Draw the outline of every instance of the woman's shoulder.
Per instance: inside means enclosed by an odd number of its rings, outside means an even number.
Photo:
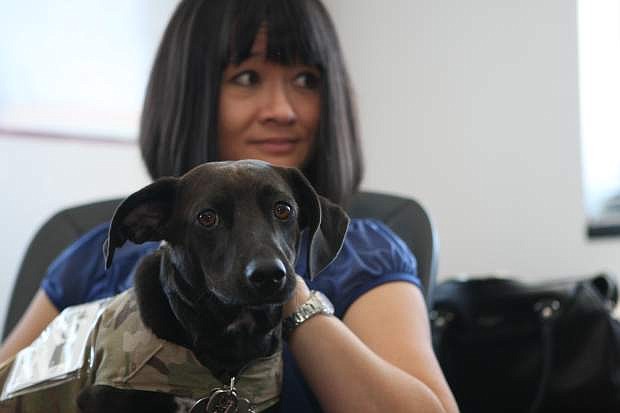
[[[369,247],[375,247],[390,246],[398,250],[403,253],[412,255],[407,245],[392,229],[380,220],[373,218],[359,218],[357,219],[351,219],[345,240],[345,243],[350,243],[358,247],[366,246]]]
[[[325,292],[335,305],[337,314],[342,315],[353,301],[369,290],[387,282],[404,281],[420,286],[420,281],[417,275],[417,266],[415,257],[402,239],[384,223],[375,219],[352,219],[349,226],[342,248],[335,260],[318,275],[314,280],[310,281],[310,286]]]
[[[96,299],[107,297],[121,292],[131,285],[130,273],[138,260],[147,253],[156,247],[156,243],[147,243],[139,245],[129,243],[116,254],[114,262],[110,268],[106,268],[104,257],[103,248],[108,235],[109,223],[105,222],[88,231],[70,245],[52,262],[46,273],[41,286],[55,306],[60,310],[68,306],[79,304]]]
[[[372,218],[352,219],[347,232],[342,250],[336,261],[346,262],[353,260],[368,264],[369,263],[381,264],[385,271],[411,272],[416,275],[416,260],[413,254],[406,244],[393,230],[380,220]]]
[[[101,247],[107,237],[109,224],[108,222],[105,222],[96,226],[82,235],[62,251],[62,252],[52,263],[48,271],[50,271],[69,262],[84,261],[89,261],[98,259],[100,254],[93,254],[97,251],[102,252]]]

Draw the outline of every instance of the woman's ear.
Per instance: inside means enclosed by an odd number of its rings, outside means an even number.
[[[306,177],[297,168],[290,168],[274,167],[284,176],[293,191],[300,210],[300,227],[308,229],[310,240],[308,244],[308,273],[311,280],[335,259],[343,244],[349,222],[349,217],[343,209],[326,198],[318,195]]]
[[[166,177],[160,179],[129,196],[118,206],[113,216],[107,239],[103,246],[106,268],[110,267],[114,255],[115,249],[120,247],[128,240],[138,244],[150,241],[164,240],[166,225],[171,216],[179,178]]]

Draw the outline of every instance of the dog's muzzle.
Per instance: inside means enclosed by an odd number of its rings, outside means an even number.
[[[272,296],[283,290],[286,283],[286,277],[287,273],[286,268],[282,260],[277,258],[273,259],[255,259],[249,262],[245,269],[245,276],[251,288],[263,296]]]

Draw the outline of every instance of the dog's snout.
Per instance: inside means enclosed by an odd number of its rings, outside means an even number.
[[[252,260],[247,266],[245,272],[246,277],[252,287],[257,289],[262,293],[270,294],[278,291],[285,285],[286,271],[284,263],[279,259],[271,259],[267,260]]]

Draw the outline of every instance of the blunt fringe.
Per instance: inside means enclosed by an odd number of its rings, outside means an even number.
[[[335,202],[345,203],[358,188],[363,174],[363,163],[359,139],[356,115],[350,83],[334,26],[326,10],[319,0],[182,0],[176,9],[163,35],[148,82],[141,120],[139,141],[143,159],[153,180],[163,176],[179,176],[200,163],[217,160],[218,107],[220,83],[223,70],[230,63],[238,64],[249,57],[256,34],[263,25],[267,28],[267,59],[286,65],[299,62],[317,67],[321,73],[321,108],[320,121],[313,151],[303,171],[319,193]]]

